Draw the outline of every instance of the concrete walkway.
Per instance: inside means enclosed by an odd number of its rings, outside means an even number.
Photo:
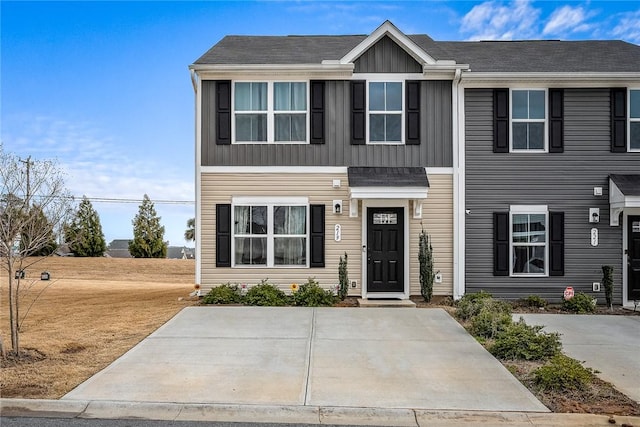
[[[573,358],[585,362],[585,365],[601,372],[597,375],[602,379],[613,384],[620,391],[640,403],[640,316],[627,316],[547,314],[517,314],[513,318],[523,317],[528,325],[545,325],[544,332],[560,332],[564,353]]]
[[[549,412],[546,408],[452,318],[441,309],[346,308],[199,307],[191,307],[183,310],[170,321],[104,370],[95,375],[65,396],[62,401],[121,402],[226,405],[250,405],[290,408],[371,408],[378,411],[387,409],[534,412]]]

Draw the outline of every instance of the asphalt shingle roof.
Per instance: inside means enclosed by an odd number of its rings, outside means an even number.
[[[454,60],[460,64],[470,64],[471,71],[483,72],[640,72],[640,46],[617,40],[601,41],[559,41],[555,40],[527,41],[483,41],[477,42],[435,41],[426,35],[409,35],[408,37],[433,58],[441,60]],[[367,35],[345,35],[341,36],[226,36],[195,62],[196,65],[200,64],[319,64],[324,60],[338,60],[364,40]]]
[[[611,174],[610,177],[622,193],[627,196],[640,196],[640,175],[636,174],[623,175],[621,174]]]

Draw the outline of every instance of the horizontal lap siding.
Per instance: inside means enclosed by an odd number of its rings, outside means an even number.
[[[488,89],[467,89],[465,93],[466,133],[466,206],[471,212],[466,218],[466,292],[476,292],[482,289],[504,298],[519,298],[533,293],[558,302],[565,286],[573,286],[576,290],[591,293],[592,282],[602,280],[601,265],[614,266],[615,299],[618,304],[622,302],[622,227],[609,227],[608,178],[609,173],[637,173],[640,169],[640,153],[610,153],[609,104],[609,89],[565,89],[565,128],[564,153],[543,153],[535,154],[493,153],[492,114],[492,91]],[[493,277],[493,211],[509,211],[509,205],[548,205],[550,211],[565,212],[565,275],[545,278]],[[600,208],[600,224],[592,224],[588,222],[588,208]],[[590,230],[593,226],[599,230],[599,246],[590,246]],[[603,196],[593,196],[593,186],[603,187]],[[604,292],[593,294],[603,302]]]
[[[350,290],[350,295],[360,295],[362,282],[361,271],[362,211],[357,218],[349,218],[349,194],[347,174],[260,174],[204,173],[202,177],[202,237],[201,246],[202,277],[201,282],[203,289],[227,282],[257,284],[264,278],[286,290],[291,283],[305,283],[308,277],[315,277],[324,288],[338,284],[338,259],[347,251],[349,279],[357,281],[358,287]],[[309,198],[309,204],[326,204],[325,219],[325,268],[215,268],[215,204],[220,203],[231,203],[232,196],[300,196]],[[413,219],[412,211],[409,212],[410,235],[409,250],[411,295],[420,295],[418,260],[418,237],[421,221],[433,240],[435,271],[440,270],[443,276],[443,283],[434,285],[434,295],[452,295],[453,264],[452,257],[453,226],[452,175],[429,175],[430,186],[428,196],[423,205],[423,219]],[[336,198],[343,201],[343,214],[335,215],[332,211],[332,203]],[[334,242],[334,227],[337,222],[342,226],[341,242]],[[332,187],[333,179],[341,179],[342,186],[338,190]]]
[[[314,277],[324,288],[338,284],[338,265],[340,256],[348,253],[348,267],[350,280],[357,280],[358,288],[349,290],[354,294],[360,294],[361,281],[360,277],[361,265],[360,259],[361,223],[359,218],[348,218],[348,191],[346,174],[202,174],[202,287],[206,288],[226,282],[256,284],[265,279],[288,290],[291,283],[304,284],[309,277]],[[325,268],[215,268],[215,204],[220,203],[231,203],[231,196],[300,196],[309,198],[309,204],[326,204],[325,219]],[[332,203],[335,198],[343,200],[344,213],[340,215],[332,214]],[[342,238],[340,242],[334,242],[334,225],[340,222],[342,229]],[[341,179],[342,187],[336,190],[332,187],[333,179]]]
[[[210,81],[204,81],[202,97],[202,166],[331,166],[448,167],[452,167],[452,142],[451,81],[424,81],[421,85],[421,145],[388,144],[368,145],[352,145],[350,131],[350,81],[326,81],[325,86],[325,144],[244,144],[216,145],[215,140],[215,99],[214,95],[215,83]]]
[[[427,199],[423,201],[422,219],[414,219],[412,210],[409,214],[410,234],[409,238],[410,266],[410,295],[420,295],[419,266],[418,259],[419,237],[422,227],[430,237],[433,249],[434,265],[434,273],[440,271],[443,278],[442,283],[434,283],[433,295],[453,295],[453,184],[452,175],[428,175],[430,186]]]

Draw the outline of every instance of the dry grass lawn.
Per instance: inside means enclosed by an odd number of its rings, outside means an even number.
[[[27,362],[3,361],[0,382],[0,395],[4,397],[57,399],[112,362],[172,317],[184,307],[196,303],[188,295],[193,289],[195,264],[193,260],[50,257],[43,260],[27,269],[27,276],[22,282],[22,288],[32,285],[28,292],[23,294],[20,307],[22,316],[35,296],[48,285],[30,310],[21,326],[21,348],[29,351],[33,359]],[[1,270],[0,333],[6,346],[10,347],[7,295],[7,279],[5,270]],[[52,275],[49,282],[39,280],[41,271],[47,271]]]

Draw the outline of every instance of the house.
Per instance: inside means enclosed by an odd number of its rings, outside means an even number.
[[[128,239],[113,239],[109,244],[106,252],[106,256],[114,258],[132,258],[132,257],[129,251],[129,243],[132,241]]]
[[[228,282],[253,284],[265,279],[284,288],[314,276],[325,288],[337,284],[339,258],[347,253],[351,296],[406,299],[419,294],[418,235],[423,228],[431,237],[436,275],[434,295],[460,296],[483,289],[509,299],[534,293],[553,300],[568,286],[595,293],[593,282],[601,281],[600,265],[613,265],[617,303],[629,303],[640,289],[635,264],[640,253],[632,244],[640,232],[640,71],[640,47],[620,41],[438,42],[425,35],[406,35],[387,20],[369,35],[325,36],[226,36],[189,67],[196,96],[196,259],[196,281],[204,288]]]

